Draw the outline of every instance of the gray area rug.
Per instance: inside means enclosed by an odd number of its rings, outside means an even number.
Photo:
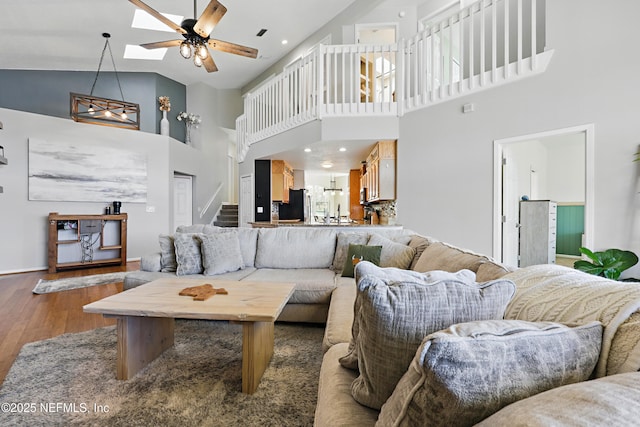
[[[35,294],[43,294],[92,286],[113,283],[122,282],[127,272],[115,272],[113,273],[99,274],[95,275],[49,280],[40,279],[36,285],[32,292]]]
[[[187,426],[312,426],[316,403],[319,372],[323,354],[321,344],[324,330],[320,325],[276,324],[274,355],[255,393],[251,395],[241,394],[241,325],[218,321],[176,320],[175,345],[131,379],[125,381],[115,380],[116,354],[116,332],[113,326],[75,334],[69,334],[25,345],[10,370],[0,390],[0,403],[4,405],[0,414],[0,425],[7,426]]]

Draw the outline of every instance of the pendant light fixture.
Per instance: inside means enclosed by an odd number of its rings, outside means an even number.
[[[335,195],[335,192],[340,192],[341,196],[343,193],[343,192],[342,188],[336,188],[336,181],[334,177],[331,177],[330,180],[330,187],[328,188],[324,187],[324,192],[331,192],[331,195]]]
[[[109,42],[110,34],[108,33],[101,34],[105,39],[105,43],[103,48],[95,78],[89,95],[84,95],[76,93],[71,93],[71,116],[74,121],[139,130],[139,104],[132,103],[124,101],[122,89]],[[102,64],[107,48],[108,48],[114,70],[117,83],[122,100],[97,97],[93,95],[94,90],[100,73]]]

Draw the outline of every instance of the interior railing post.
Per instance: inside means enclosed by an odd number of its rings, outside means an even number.
[[[405,57],[407,48],[407,44],[405,39],[401,39],[398,44],[398,46],[395,54],[396,56],[396,70],[395,77],[396,81],[395,86],[395,100],[397,107],[397,112],[400,117],[404,114],[404,80],[403,82],[404,75],[403,71],[405,68]]]
[[[508,79],[510,75],[510,66],[509,68],[510,60],[510,43],[509,45],[510,37],[510,29],[509,4],[511,0],[504,0],[504,78]]]
[[[531,70],[536,70],[537,66],[537,27],[537,4],[536,0],[531,0]]]
[[[523,32],[522,25],[523,21],[522,14],[522,0],[517,0],[517,74],[521,74],[522,70],[523,48]]]
[[[323,91],[324,83],[324,76],[323,71],[324,57],[326,50],[324,45],[320,45],[318,51],[317,56],[316,67],[316,87],[317,93],[315,101],[316,105],[316,114],[319,119],[322,119],[324,111],[323,109],[324,101],[324,95]]]

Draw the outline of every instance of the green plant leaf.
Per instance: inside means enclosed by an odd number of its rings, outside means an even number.
[[[602,263],[600,257],[596,255],[596,254],[585,247],[582,247],[579,249],[582,254],[586,256],[594,262],[595,264],[602,265]]]
[[[574,263],[574,268],[583,272],[599,276],[603,273],[604,269],[600,266],[594,265],[594,264],[584,260],[579,260]]]
[[[616,280],[618,279],[621,273],[621,271],[615,268],[608,268],[603,271],[603,273],[604,277],[609,279]]]
[[[579,251],[594,262],[582,260],[574,262],[574,268],[587,273],[605,277],[617,281],[623,271],[638,263],[638,257],[632,251],[625,251],[618,249],[610,249],[600,252],[593,252],[586,248],[581,247]]]

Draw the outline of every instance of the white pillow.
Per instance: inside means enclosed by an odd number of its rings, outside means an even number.
[[[204,275],[210,276],[243,269],[244,265],[238,234],[235,230],[231,232],[208,234],[201,235],[200,239],[202,243],[201,247],[204,271]]]
[[[374,409],[379,409],[392,393],[396,385],[405,372],[425,336],[456,323],[490,319],[502,319],[507,305],[515,291],[515,285],[511,281],[503,280],[477,284],[473,273],[453,274],[442,272],[427,274],[393,268],[380,268],[364,260],[356,265],[357,294],[354,309],[354,344],[360,376],[352,383],[352,395],[357,402]]]
[[[416,252],[416,249],[401,243],[397,243],[385,237],[376,234],[372,234],[369,239],[367,245],[372,246],[382,246],[382,249],[380,259],[380,267],[393,267],[403,269],[408,269],[412,262]]]
[[[432,334],[426,337],[417,351],[407,371],[397,385],[392,395],[383,406],[378,419],[379,425],[409,426],[420,425],[474,425],[511,403],[563,385],[585,381],[592,375],[600,354],[603,326],[598,321],[575,327],[549,322],[530,322],[510,320],[495,320],[462,323]]]
[[[197,233],[176,233],[174,236],[174,242],[177,264],[176,275],[180,276],[185,275],[200,274],[203,272],[201,251],[200,248],[201,243],[197,236]]]

